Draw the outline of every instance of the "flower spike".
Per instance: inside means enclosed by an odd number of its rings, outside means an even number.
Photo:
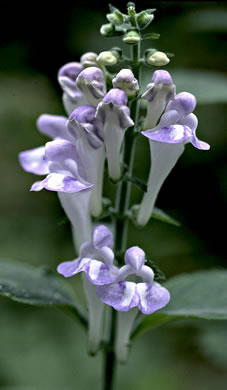
[[[108,171],[111,178],[115,181],[119,180],[121,176],[120,152],[124,137],[125,130],[129,127],[133,126],[134,124],[133,120],[130,117],[130,112],[127,106],[127,97],[126,93],[122,89],[114,88],[109,91],[105,96],[101,103],[98,104],[96,117],[102,123],[103,127],[102,131],[100,135],[104,140],[106,150],[108,166]]]

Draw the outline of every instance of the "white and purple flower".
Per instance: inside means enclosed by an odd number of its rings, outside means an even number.
[[[137,93],[139,90],[139,84],[133,73],[130,69],[122,69],[115,77],[112,81],[113,87],[116,88],[122,89],[126,93],[128,97],[134,97]]]
[[[71,277],[81,272],[84,272],[91,283],[95,285],[103,285],[111,283],[116,280],[118,273],[118,268],[113,264],[114,258],[114,254],[112,250],[113,244],[113,235],[107,227],[103,225],[98,225],[93,231],[91,240],[83,244],[80,249],[80,254],[78,259],[61,263],[58,267],[58,273],[62,274],[65,277]]]
[[[61,263],[57,269],[59,273],[66,277],[70,277],[83,271],[83,280],[84,292],[87,299],[89,319],[89,327],[88,346],[90,354],[95,354],[99,348],[103,335],[103,324],[104,304],[99,299],[96,294],[96,285],[101,285],[112,282],[117,279],[118,272],[118,268],[113,265],[114,258],[114,254],[112,250],[113,242],[113,235],[107,227],[103,225],[99,225],[93,230],[92,239],[81,246],[79,258],[75,260]]]
[[[68,130],[70,135],[76,144],[80,158],[84,166],[86,179],[94,185],[91,198],[91,212],[92,216],[96,217],[100,215],[102,211],[102,198],[103,180],[105,156],[104,142],[100,135],[100,129],[102,126],[100,122],[95,118],[96,111],[95,107],[87,105],[81,106],[72,112],[67,123]]]
[[[167,71],[163,70],[158,70],[153,73],[152,82],[147,85],[146,90],[143,94],[141,98],[147,100],[147,112],[143,127],[145,130],[154,127],[157,123],[167,104],[170,100],[174,99],[176,92],[176,87],[172,80],[171,75]]]
[[[128,311],[136,306],[144,314],[150,314],[163,307],[169,302],[170,296],[168,290],[163,287],[158,283],[154,281],[154,274],[151,268],[145,265],[145,252],[140,248],[136,246],[128,249],[125,254],[125,263],[127,264],[120,268],[117,280],[113,283],[108,285],[97,287],[97,296],[105,303],[115,308],[116,310],[124,312]],[[141,282],[125,280],[133,275],[143,280]]]
[[[136,216],[136,221],[138,225],[143,226],[148,222],[152,214],[153,208],[160,189],[165,180],[175,165],[184,150],[185,144],[190,143],[199,150],[207,150],[211,147],[207,143],[199,140],[196,136],[196,130],[198,122],[197,118],[192,112],[196,105],[196,99],[191,93],[183,92],[176,95],[175,99],[170,100],[163,115],[161,117],[159,124],[155,127],[141,133],[149,139],[151,158],[151,167],[147,185],[148,189],[144,195],[140,206]]]
[[[86,68],[81,72],[80,72],[76,80],[76,86],[83,94],[87,103],[95,107],[98,105],[98,104],[103,98],[106,93],[106,87],[105,76],[103,72],[100,68],[93,66],[91,67]]]
[[[63,104],[68,116],[77,106],[81,105],[86,104],[86,101],[83,94],[81,92],[76,86],[76,80],[78,76],[83,69],[82,65],[78,62],[70,62],[61,67],[58,73],[58,81],[63,91]]]
[[[128,353],[128,349],[130,334],[132,330],[134,322],[139,310],[144,314],[151,314],[167,305],[170,299],[170,295],[168,291],[158,283],[154,281],[154,274],[151,268],[145,265],[145,254],[143,250],[136,246],[128,249],[125,254],[125,263],[127,264],[120,268],[117,280],[111,284],[97,287],[97,294],[101,301],[111,306],[118,311],[117,326],[117,336],[115,348],[117,359],[122,362],[126,361]],[[128,278],[132,281],[127,280]]]
[[[109,176],[115,181],[119,180],[121,176],[121,160],[120,153],[126,129],[134,125],[133,121],[130,117],[130,113],[129,109],[127,105],[127,97],[126,93],[122,90],[118,88],[113,88],[107,93],[103,99],[99,104],[97,108],[97,112],[96,116],[98,120],[102,123],[103,127],[100,135],[104,140],[107,158]]]

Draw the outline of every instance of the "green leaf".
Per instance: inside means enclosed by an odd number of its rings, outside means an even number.
[[[206,326],[200,327],[200,332],[198,335],[197,340],[201,353],[209,360],[214,364],[222,368],[226,369],[227,357],[227,336],[226,338],[227,330],[227,321],[213,321],[208,323],[207,321]]]
[[[151,14],[155,12],[157,10],[155,9],[150,9],[152,8],[144,10],[149,14]]]
[[[166,223],[179,227],[181,226],[181,223],[173,218],[171,217],[162,210],[156,207],[154,207],[152,215],[151,219],[152,218]]]
[[[227,270],[216,270],[200,271],[189,274],[183,274],[173,277],[163,284],[169,291],[171,295],[170,303],[164,308],[156,313],[145,317],[144,318],[135,330],[132,336],[133,337],[147,330],[166,322],[178,319],[189,318],[213,320],[227,320]]]
[[[29,264],[25,264],[10,260],[0,260],[0,295],[22,303],[41,306],[52,306],[59,307],[77,316],[81,323],[86,324],[86,320],[80,310],[76,305],[75,300],[74,293],[64,280],[45,266],[37,267]]]
[[[120,10],[114,6],[113,5],[109,3],[109,8],[111,13],[115,13],[113,12],[118,11]]]
[[[172,58],[176,55],[175,54],[170,52],[166,52],[164,53],[168,56],[166,57]]]
[[[142,36],[143,41],[145,39],[159,39],[160,35],[161,34],[155,33],[149,33]]]

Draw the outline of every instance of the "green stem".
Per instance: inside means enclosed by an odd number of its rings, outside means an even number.
[[[118,185],[117,190],[115,208],[116,212],[115,221],[115,250],[117,254],[123,254],[127,247],[128,231],[128,225],[129,221],[126,215],[130,205],[131,187],[131,183],[123,180]],[[112,313],[111,332],[109,342],[105,345],[104,352],[104,377],[103,390],[113,390],[114,377],[116,369],[116,360],[114,352],[116,325],[116,311],[112,308]],[[124,163],[127,168],[127,174],[131,176],[133,168],[135,152],[135,137],[137,132],[139,108],[138,100],[133,100],[130,105],[131,113],[131,117],[135,123],[134,127],[128,129],[125,136],[124,155],[123,159]],[[132,71],[139,82],[140,72],[140,44],[132,46]]]
[[[116,199],[116,203],[115,208],[117,212],[117,216],[115,220],[115,250],[117,254],[123,254],[127,247],[128,226],[129,220],[125,217],[127,212],[129,208],[131,192],[131,188],[132,184],[127,181],[121,181],[118,185]],[[132,176],[133,167],[134,163],[135,149],[135,138],[137,131],[138,122],[139,116],[139,107],[138,100],[134,100],[131,104],[131,117],[135,124],[133,127],[128,129],[125,136],[124,156],[123,160],[125,165],[127,168],[127,174]],[[132,70],[136,78],[140,81],[140,45],[132,45]]]
[[[108,342],[104,347],[104,375],[103,390],[113,390],[115,372],[116,370],[116,361],[114,351],[115,332],[116,328],[116,317],[117,313],[113,308],[112,311],[112,315],[111,328],[109,344]]]

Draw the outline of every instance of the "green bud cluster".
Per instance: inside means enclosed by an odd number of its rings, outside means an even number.
[[[106,37],[112,37],[120,35],[123,35],[123,42],[129,44],[136,44],[143,39],[141,36],[140,31],[148,27],[152,21],[154,17],[153,12],[154,14],[155,9],[150,9],[144,10],[138,13],[136,11],[135,4],[130,1],[127,5],[127,14],[122,13],[119,9],[109,4],[110,12],[106,16],[109,23],[102,25],[100,31],[101,34]]]
[[[140,44],[144,40],[159,40],[160,34],[153,32],[144,33],[143,31],[150,25],[154,18],[155,9],[145,9],[137,13],[135,3],[129,2],[127,5],[127,13],[123,13],[117,8],[109,4],[110,11],[106,16],[109,23],[102,25],[100,31],[103,36],[107,37],[122,36],[123,43],[131,46]],[[147,66],[161,67],[166,65],[170,62],[170,58],[173,57],[173,54],[161,51],[157,49],[152,48],[145,51],[143,58],[138,59]],[[122,60],[126,59],[122,54],[112,48],[111,50],[100,53],[97,62],[101,66],[110,66],[119,64]]]

